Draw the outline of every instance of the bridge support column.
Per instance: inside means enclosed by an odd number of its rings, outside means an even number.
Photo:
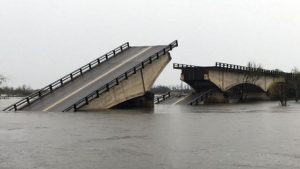
[[[154,107],[154,103],[153,98],[154,100],[154,94],[151,92],[146,92],[143,96],[137,97],[132,99],[119,104],[113,107],[114,108],[120,109],[125,108],[132,108],[141,107],[148,108],[152,108]]]

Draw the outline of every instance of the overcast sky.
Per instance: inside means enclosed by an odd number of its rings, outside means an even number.
[[[131,45],[154,45],[167,44],[178,38],[180,46],[172,51],[172,61],[158,79],[156,84],[179,84],[180,71],[172,69],[172,63],[176,62],[197,65],[212,65],[217,61],[243,65],[250,61],[262,64],[264,68],[271,69],[278,68],[285,71],[289,71],[294,67],[300,67],[300,0],[294,0],[104,0],[0,0],[0,74],[4,75],[9,79],[6,85],[18,86],[24,84],[29,85],[35,88],[40,88],[46,85],[125,42],[129,41]]]

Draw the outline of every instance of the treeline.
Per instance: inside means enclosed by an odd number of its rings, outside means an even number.
[[[22,85],[22,86],[15,88],[6,86],[2,87],[0,87],[0,95],[4,95],[10,97],[23,97],[28,95],[36,91],[34,90],[30,87],[25,85]]]
[[[6,78],[4,76],[0,75],[0,86],[4,81],[5,83]]]
[[[279,99],[283,96],[281,95],[285,95],[285,97],[291,99],[291,98],[295,98],[296,101],[298,101],[300,92],[300,74],[296,76],[293,79],[285,77],[285,83],[275,83],[270,87],[269,92],[270,96],[274,99]]]
[[[171,85],[167,86],[161,85],[156,85],[158,86],[154,86],[151,90],[151,92],[153,92],[155,94],[161,94],[166,93],[170,91],[175,92],[190,92],[194,90],[189,86],[187,85]]]

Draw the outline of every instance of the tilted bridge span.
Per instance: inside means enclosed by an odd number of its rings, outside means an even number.
[[[4,109],[4,111],[94,111],[111,108],[127,101],[128,101],[145,96],[152,86],[156,79],[164,68],[171,60],[171,56],[169,52],[174,48],[178,46],[178,42],[174,41],[168,45],[154,46],[130,46],[128,42],[96,59],[50,84],[38,91],[30,95],[10,106]]]

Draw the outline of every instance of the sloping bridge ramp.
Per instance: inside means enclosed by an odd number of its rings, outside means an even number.
[[[131,47],[128,42],[124,44],[65,76],[14,104],[4,109],[4,111],[66,111],[89,110],[97,110],[110,108],[127,100],[144,95],[146,91],[149,91],[157,77],[171,59],[169,51],[178,46],[177,40],[168,45],[154,46],[147,46]]]
[[[208,91],[196,92],[192,93],[180,99],[176,102],[175,103],[175,104],[182,105],[197,105],[204,101],[206,100],[204,99],[207,99],[210,94],[211,94],[212,90],[206,90]]]
[[[171,92],[168,92],[164,94],[158,96],[154,98],[154,102],[155,104],[178,105],[197,105],[204,102],[213,92],[213,90],[209,89],[210,90],[200,92],[196,92],[190,93],[185,95],[171,94]]]

